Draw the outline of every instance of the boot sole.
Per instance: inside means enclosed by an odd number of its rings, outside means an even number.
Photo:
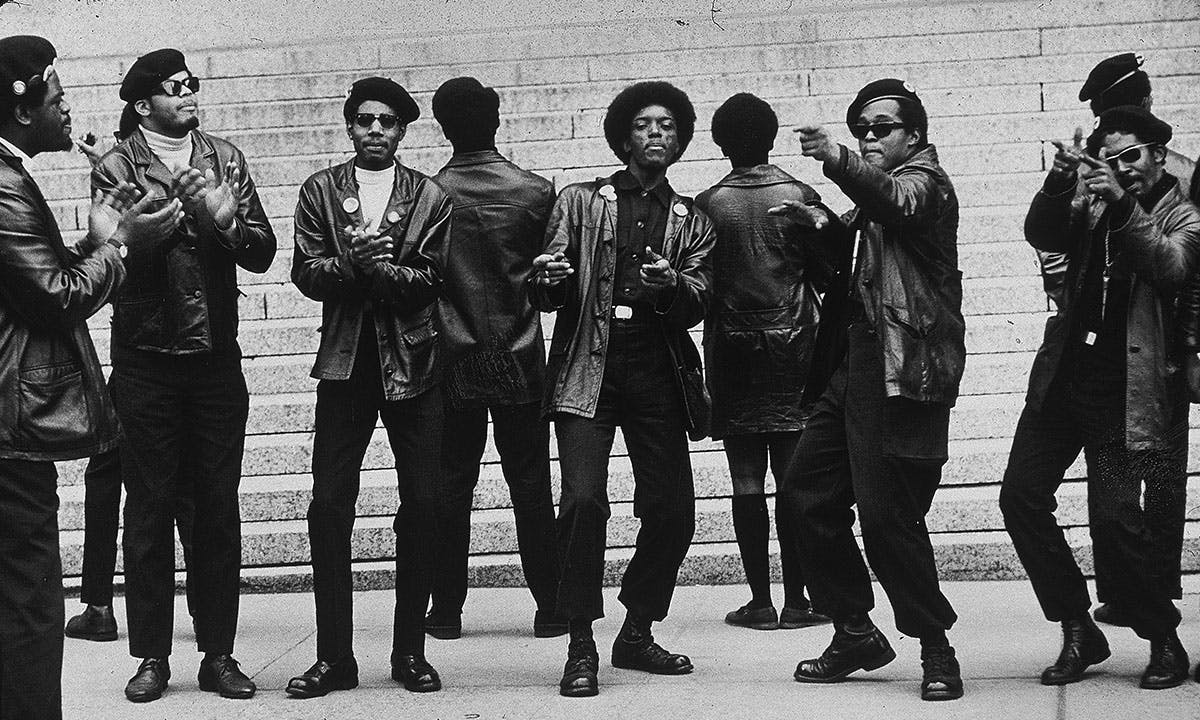
[[[1043,674],[1040,680],[1041,684],[1047,686],[1060,686],[1074,683],[1084,679],[1088,671],[1092,666],[1100,663],[1108,659],[1111,655],[1110,649],[1106,647],[1103,652],[1092,658],[1091,657],[1078,674],[1066,678],[1047,680]]]
[[[725,623],[731,626],[759,630],[774,630],[783,627],[776,622],[753,622],[749,623],[733,622],[726,618]]]
[[[301,687],[294,687],[289,684],[285,689],[285,693],[290,697],[297,699],[306,699],[322,697],[334,691],[349,690],[358,687],[359,683],[357,678],[325,683],[323,689],[315,691]]]
[[[97,642],[106,642],[115,641],[119,638],[116,630],[108,633],[87,634],[75,633],[64,631],[64,636],[68,638]]]
[[[886,652],[872,659],[867,663],[852,667],[831,676],[821,678],[798,674],[794,674],[794,679],[798,682],[820,684],[824,684],[840,682],[852,673],[860,670],[871,671],[878,669],[892,662],[897,656],[894,650],[889,647]]]
[[[437,639],[446,640],[453,640],[460,639],[462,635],[461,627],[456,628],[441,626],[428,626],[424,629],[426,634]]]
[[[612,658],[611,663],[615,668],[635,670],[646,672],[651,674],[672,676],[689,674],[694,671],[694,665],[690,664],[676,668],[662,668],[640,665],[636,663],[623,661],[618,662],[616,658]]]
[[[777,628],[783,630],[800,629],[804,628],[830,624],[833,621],[827,618],[826,619],[800,622],[779,622]]]

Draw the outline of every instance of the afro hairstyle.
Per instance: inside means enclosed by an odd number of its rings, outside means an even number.
[[[680,149],[678,159],[686,149],[694,134],[696,116],[694,108],[686,93],[666,81],[644,81],[633,84],[621,91],[609,105],[603,124],[606,140],[614,153],[624,164],[629,161],[630,153],[623,147],[630,135],[633,121],[639,111],[653,105],[660,105],[670,110],[675,119]]]

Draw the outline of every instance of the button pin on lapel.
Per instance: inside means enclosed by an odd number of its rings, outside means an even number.
[[[687,214],[687,208],[681,203],[677,203],[673,206],[672,210],[674,214],[680,217],[685,217]]]
[[[396,210],[392,210],[387,213],[386,218],[389,223],[397,223],[400,219],[400,214]]]
[[[353,213],[359,209],[359,202],[357,198],[353,197],[348,197],[343,200],[342,206],[345,212],[349,213]]]
[[[599,192],[600,196],[608,200],[614,200],[616,197],[616,193],[615,188],[611,185],[606,184],[601,187],[598,192]]]

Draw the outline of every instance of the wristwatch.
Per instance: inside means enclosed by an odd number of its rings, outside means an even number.
[[[125,258],[127,256],[128,250],[127,246],[123,243],[115,239],[110,238],[106,242],[117,250],[121,258]]]

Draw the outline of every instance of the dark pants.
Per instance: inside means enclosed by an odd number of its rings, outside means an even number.
[[[1111,599],[1128,612],[1134,631],[1143,638],[1159,638],[1178,625],[1180,617],[1165,583],[1153,574],[1150,537],[1141,506],[1141,488],[1145,478],[1144,469],[1158,465],[1157,451],[1131,451],[1126,448],[1123,418],[1098,417],[1086,398],[1065,388],[1053,390],[1040,411],[1026,405],[1018,422],[1000,495],[1004,522],[1048,621],[1060,621],[1086,615],[1091,604],[1086,583],[1053,512],[1057,505],[1055,494],[1067,469],[1083,450],[1089,467],[1088,492],[1095,561],[1112,571]]]
[[[192,609],[198,649],[205,653],[232,653],[238,617],[241,540],[238,495],[248,410],[248,395],[239,359],[209,362],[206,358],[167,357],[115,365],[109,386],[124,432],[120,460],[126,491],[123,544],[130,651],[134,657],[167,657],[171,652],[173,623],[175,554],[173,529],[181,492],[191,492],[194,505],[189,581],[194,590]]]
[[[396,599],[393,634],[393,655],[424,654],[424,615],[429,600],[442,492],[439,470],[443,408],[442,390],[436,386],[416,397],[400,401],[385,401],[373,332],[367,332],[361,337],[355,365],[348,381],[323,380],[318,384],[313,455],[313,496],[308,513],[317,627],[317,658],[332,663],[353,655],[351,544],[362,462],[378,419],[382,418],[395,459],[400,504],[393,525],[396,536]]]
[[[556,606],[561,617],[596,619],[604,616],[602,593],[607,520],[611,516],[607,490],[609,456],[616,427],[620,425],[634,474],[634,515],[642,520],[633,555],[624,575],[619,599],[630,613],[648,620],[661,620],[667,615],[679,568],[688,550],[695,528],[695,498],[682,403],[660,324],[612,320],[604,374],[595,416],[591,419],[560,412],[555,419],[562,474],[562,493],[558,524],[558,539],[562,574]]]
[[[51,462],[0,459],[0,720],[60,720],[64,607],[57,518],[58,502],[55,465]]]
[[[918,637],[937,634],[949,629],[958,617],[941,591],[925,518],[940,481],[945,454],[949,407],[885,397],[881,351],[871,327],[861,323],[850,326],[847,353],[805,427],[783,485],[785,505],[791,515],[813,607],[839,624],[874,608],[870,579],[852,529],[855,514],[851,506],[857,505],[864,549],[871,568],[892,603],[897,628],[906,635]]]
[[[494,440],[511,498],[521,563],[527,583],[539,611],[553,613],[558,581],[554,506],[551,494],[549,456],[549,424],[541,418],[540,402],[509,406],[495,405],[490,408]],[[447,501],[432,596],[432,608],[440,615],[460,615],[466,598],[471,510],[487,436],[488,407],[456,409],[447,403],[443,436],[454,440],[443,447],[442,463]]]

